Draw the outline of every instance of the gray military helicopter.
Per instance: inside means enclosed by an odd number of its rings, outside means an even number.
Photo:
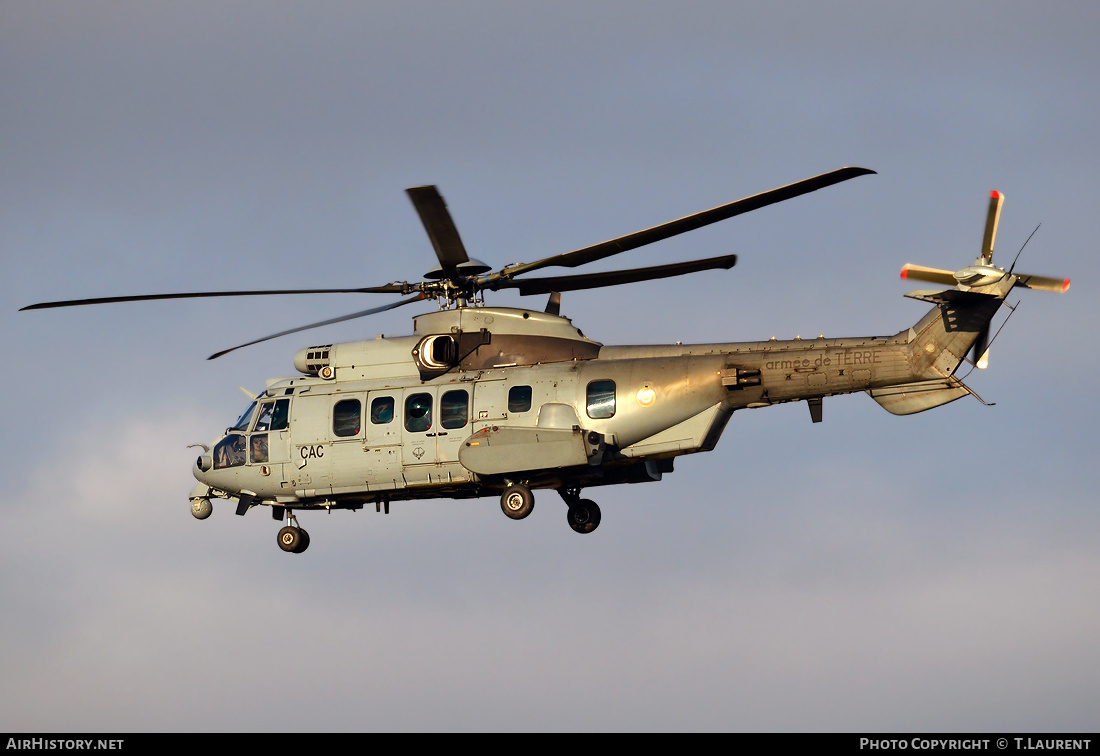
[[[442,197],[433,185],[407,189],[440,262],[423,280],[352,289],[204,292],[127,296],[40,303],[23,310],[144,300],[307,293],[361,293],[403,295],[388,304],[278,333],[211,355],[210,359],[261,341],[433,299],[439,310],[414,317],[413,335],[307,347],[293,357],[299,376],[271,380],[236,422],[197,457],[192,471],[199,482],[190,493],[192,515],[203,520],[212,513],[211,498],[235,499],[238,516],[258,505],[270,506],[274,519],[286,523],[277,536],[282,550],[301,554],[310,541],[294,514],[301,510],[360,509],[371,503],[388,513],[391,501],[427,498],[472,498],[499,494],[504,515],[519,521],[532,513],[535,489],[555,489],[566,504],[568,525],[577,533],[591,533],[601,522],[600,507],[580,492],[597,486],[658,481],[673,469],[676,456],[713,450],[733,411],[805,401],[813,422],[821,422],[824,397],[864,391],[893,415],[913,414],[974,394],[955,373],[964,361],[987,365],[991,322],[1013,287],[1066,292],[1070,280],[1024,274],[992,266],[992,255],[1003,195],[992,192],[981,251],[974,264],[956,272],[906,264],[900,276],[953,287],[906,294],[933,306],[914,326],[889,336],[686,345],[606,346],[589,338],[560,312],[560,292],[610,286],[733,267],[735,255],[620,271],[533,278],[526,274],[548,267],[573,268],[870,173],[868,169],[847,167],[585,248],[498,270],[468,255]],[[485,306],[484,292],[518,288],[520,295],[550,295],[544,310]]]

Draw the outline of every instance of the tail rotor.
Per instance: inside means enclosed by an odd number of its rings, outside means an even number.
[[[1001,209],[1004,201],[1004,195],[995,189],[990,196],[981,250],[974,264],[957,271],[952,271],[907,264],[901,270],[900,278],[927,281],[943,285],[954,285],[957,290],[996,295],[1003,299],[1014,286],[1064,294],[1069,288],[1071,280],[1022,273],[1014,274],[1015,260],[1009,272],[994,266],[992,260]],[[972,356],[975,366],[983,369],[988,366],[988,355],[990,340],[990,327],[988,323],[979,332],[972,348]],[[1007,278],[1011,280],[1007,286],[997,286]]]

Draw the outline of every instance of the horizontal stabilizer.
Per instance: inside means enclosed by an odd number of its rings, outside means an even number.
[[[972,303],[996,297],[995,295],[977,292],[951,289],[947,290],[916,290],[903,295],[909,298],[916,299],[934,304],[941,304],[967,302]]]
[[[984,404],[987,404],[953,375],[943,379],[932,380],[871,389],[866,392],[887,411],[896,415],[908,415],[931,409],[956,400],[969,394],[973,395]]]
[[[939,304],[945,301],[940,295],[946,292],[939,290],[916,290],[907,293],[903,296],[910,298],[935,304]]]

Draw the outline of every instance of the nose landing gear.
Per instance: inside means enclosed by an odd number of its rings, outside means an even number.
[[[287,525],[280,530],[277,537],[278,544],[281,549],[291,553],[302,553],[308,548],[310,541],[309,533],[301,528],[292,512],[288,509],[286,513]]]

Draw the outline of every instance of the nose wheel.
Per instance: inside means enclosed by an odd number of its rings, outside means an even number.
[[[287,525],[278,532],[277,541],[280,548],[284,551],[291,553],[302,553],[308,548],[310,541],[309,533],[301,528],[293,514],[287,509]]]

